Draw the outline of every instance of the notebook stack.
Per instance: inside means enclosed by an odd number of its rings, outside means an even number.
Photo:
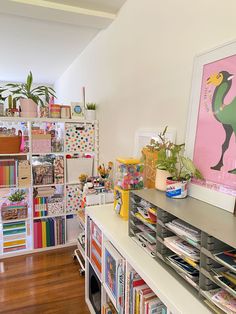
[[[65,219],[61,217],[57,217],[55,218],[51,218],[39,220],[35,220],[34,223],[34,247],[35,249],[39,248],[43,248],[53,246],[62,245],[60,244],[65,244]]]
[[[179,219],[174,219],[174,220],[168,223],[166,223],[166,226],[178,235],[185,237],[187,241],[193,245],[195,245],[200,242],[201,234],[200,230],[197,229],[183,221]]]
[[[3,251],[4,253],[21,250],[26,249],[26,221],[16,221],[18,222],[4,223],[3,226]]]
[[[0,160],[0,187],[3,187],[16,186],[17,174],[17,168],[16,163],[18,162],[13,159],[3,159],[5,160]]]

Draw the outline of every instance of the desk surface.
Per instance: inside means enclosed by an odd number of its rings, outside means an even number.
[[[185,281],[161,261],[156,261],[150,256],[128,236],[128,222],[123,220],[115,214],[112,203],[108,205],[104,205],[86,208],[86,213],[91,217],[101,230],[105,236],[116,248],[127,261],[140,275],[150,287],[160,298],[166,305],[173,314],[177,313],[188,314],[208,314],[212,312],[198,299],[197,295]]]

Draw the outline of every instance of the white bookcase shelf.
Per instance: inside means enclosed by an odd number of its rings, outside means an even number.
[[[22,118],[0,117],[0,127],[7,126],[11,128],[24,122],[27,127],[28,132],[29,152],[23,153],[12,153],[0,154],[0,160],[3,159],[28,160],[30,162],[31,176],[31,183],[24,188],[22,186],[18,187],[18,184],[11,186],[4,186],[0,187],[1,198],[0,201],[0,209],[1,207],[1,199],[3,199],[3,189],[27,189],[29,194],[28,201],[28,218],[24,219],[6,220],[1,220],[1,214],[0,217],[0,257],[2,258],[53,249],[77,244],[76,239],[67,239],[67,222],[70,218],[71,215],[77,215],[77,209],[71,212],[67,212],[67,203],[66,199],[68,186],[79,184],[78,182],[67,183],[67,155],[74,155],[76,158],[86,154],[92,154],[93,158],[93,170],[95,175],[99,160],[99,142],[98,138],[99,130],[98,121],[90,121],[79,119],[63,119],[41,118]],[[40,185],[34,184],[33,177],[33,172],[32,161],[36,158],[40,157],[52,156],[62,156],[64,164],[64,183],[38,184]],[[32,125],[42,125],[47,123],[52,123],[60,126],[63,145],[63,151],[59,152],[40,152],[40,153],[32,151]],[[49,218],[57,218],[64,217],[64,240],[65,244],[43,247],[34,249],[34,224],[36,220],[43,221]],[[54,187],[62,190],[63,198],[63,211],[49,216],[34,217],[33,206],[33,193],[35,188],[43,188],[46,187]],[[68,134],[66,135],[66,125],[68,129],[72,125],[70,124],[77,125],[81,128],[87,125],[94,130],[93,137],[93,151],[88,152],[84,149],[75,149],[75,151],[67,150],[66,136],[68,138]],[[25,249],[17,250],[10,252],[4,252],[4,228],[4,224],[9,223],[17,223],[24,222],[26,231],[25,230],[26,247]]]
[[[168,314],[200,314],[210,314],[211,312],[198,297],[194,290],[189,289],[188,284],[183,280],[173,271],[161,261],[156,261],[128,236],[128,222],[123,220],[115,214],[112,203],[108,205],[104,205],[86,208],[86,220],[91,219],[102,232],[103,237],[110,241],[111,243],[126,261],[126,268],[127,270],[127,265],[133,268],[143,279],[146,283],[159,298],[166,305]],[[85,298],[91,313],[95,313],[89,298],[89,279],[87,271],[91,262],[87,256],[86,258],[86,281]],[[86,248],[86,252],[88,252],[88,248]],[[101,286],[103,283],[101,279]],[[125,309],[126,314],[128,313]]]

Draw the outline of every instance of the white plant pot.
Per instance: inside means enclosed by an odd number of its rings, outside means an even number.
[[[168,177],[167,180],[166,192],[166,196],[170,197],[171,198],[183,198],[187,197],[188,193],[188,182],[187,180],[181,181],[176,181],[171,179],[173,178]]]
[[[18,101],[20,101],[20,116],[22,117],[33,118],[38,116],[38,111],[37,113],[38,107],[38,105],[31,99],[24,99],[22,98]]]
[[[166,183],[167,177],[171,176],[170,175],[170,173],[168,171],[164,170],[156,169],[155,187],[155,188],[161,191],[166,191]]]
[[[96,120],[96,110],[88,110],[87,108],[86,113],[86,120],[92,121]]]

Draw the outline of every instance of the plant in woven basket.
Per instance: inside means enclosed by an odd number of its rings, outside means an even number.
[[[19,202],[25,199],[26,194],[25,191],[21,190],[18,190],[16,191],[8,197],[9,201],[14,202]]]

